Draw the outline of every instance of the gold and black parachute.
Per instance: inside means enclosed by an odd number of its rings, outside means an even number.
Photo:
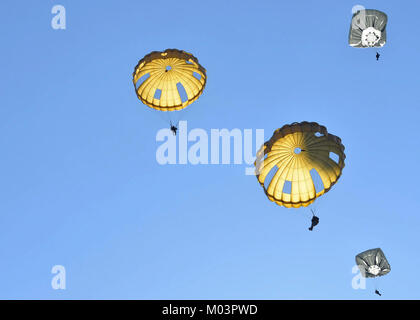
[[[183,109],[198,99],[203,92],[206,82],[206,70],[199,64],[198,59],[191,54],[177,49],[168,49],[162,52],[154,51],[147,55],[139,61],[133,73],[133,81],[137,96],[146,105],[157,110],[166,111],[173,111]]]
[[[340,177],[343,169],[345,156],[344,149],[340,138],[328,133],[326,128],[314,122],[302,122],[284,126],[274,131],[271,139],[265,143],[258,152],[255,164],[257,178],[269,199],[281,206],[298,208],[302,206],[306,207],[314,202],[316,198],[329,191]],[[317,192],[313,178],[316,174],[322,180],[323,188]],[[275,171],[270,182],[266,180],[273,170]],[[289,185],[289,190],[286,190],[286,185]]]
[[[363,276],[367,278],[373,278],[383,276],[389,273],[391,269],[390,265],[385,256],[383,252],[379,247],[375,249],[371,249],[358,254],[355,259],[358,266]]]

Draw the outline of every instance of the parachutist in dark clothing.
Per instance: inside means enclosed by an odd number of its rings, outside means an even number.
[[[319,221],[319,218],[315,215],[313,210],[311,209],[313,216],[311,222],[311,224],[312,222],[311,227],[308,228],[311,232],[315,226],[318,225]]]
[[[380,55],[377,51],[376,53],[376,59],[378,62]]]
[[[317,216],[313,216],[311,222],[312,223],[311,227],[308,228],[311,232],[315,226],[319,223],[319,218]]]
[[[173,135],[176,135],[178,128],[176,126],[172,125],[172,122],[170,128],[170,129],[173,133]]]
[[[381,293],[377,290],[375,290],[375,294],[379,295],[380,297],[381,295]]]

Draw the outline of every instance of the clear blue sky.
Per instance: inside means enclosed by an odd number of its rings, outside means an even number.
[[[381,247],[392,265],[392,272],[379,280],[384,299],[419,299],[420,278],[416,274],[420,266],[419,170],[419,88],[419,1],[247,1],[0,1],[1,35],[0,126],[0,298],[49,299],[375,299],[373,282],[369,280],[367,290],[352,290],[351,283],[355,255],[367,249]],[[186,117],[190,128],[265,129],[266,138],[284,124],[305,120],[319,122],[341,138],[346,148],[346,165],[339,183],[316,204],[321,221],[315,232],[309,232],[310,216],[308,209],[291,210],[277,206],[266,198],[255,177],[244,175],[245,165],[158,165],[155,158],[157,131],[166,125],[155,112],[136,100],[131,75],[139,59],[149,51],[177,48],[193,53],[207,70],[208,82],[203,96],[189,107]],[[353,49],[347,43],[352,6],[357,4],[387,12],[389,18],[388,40],[379,62],[375,61],[375,50]],[[62,264],[67,270],[67,290],[57,292],[51,288],[51,267]],[[67,13],[67,30],[53,30],[51,9],[54,4],[64,5]]]

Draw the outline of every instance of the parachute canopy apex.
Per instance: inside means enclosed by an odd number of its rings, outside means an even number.
[[[375,249],[371,249],[358,254],[355,259],[358,266],[363,276],[367,278],[372,278],[381,276],[385,275],[390,272],[391,268],[389,263],[386,258],[383,252],[379,247]]]
[[[298,208],[302,206],[306,207],[314,202],[316,198],[329,191],[341,175],[345,160],[344,148],[339,137],[329,134],[326,128],[314,122],[305,121],[284,126],[274,131],[272,138],[263,145],[258,152],[255,164],[257,178],[269,200],[281,206]],[[317,188],[315,178],[318,178],[320,186],[322,182],[322,188]]]
[[[358,11],[353,15],[350,28],[349,37],[349,45],[353,47],[361,48],[372,47],[383,47],[386,42],[386,27],[388,19],[386,14],[380,11],[371,9],[364,9]]]
[[[197,100],[204,90],[207,78],[205,69],[199,64],[198,59],[191,54],[181,50],[175,49],[168,49],[162,52],[156,51],[150,53],[138,62],[133,73],[133,81],[137,96],[143,103],[152,108],[163,111],[169,111],[180,110]]]

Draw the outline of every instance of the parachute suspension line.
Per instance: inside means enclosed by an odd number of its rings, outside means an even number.
[[[159,111],[160,115],[161,114],[163,113],[162,118],[164,119],[165,123],[165,127],[171,127],[174,122],[172,119],[175,112],[169,112],[165,111],[163,112]]]
[[[159,120],[160,125],[164,126],[166,128],[169,124],[169,113],[171,112],[159,111],[153,111],[151,110],[152,115],[157,119],[155,120]]]
[[[306,220],[304,221],[306,221],[310,220],[309,221],[313,218],[314,214],[315,211],[316,213],[316,209],[312,209],[313,204],[312,203],[309,207],[309,212],[306,207],[305,209],[304,207],[304,215],[301,216]]]
[[[375,294],[378,294],[380,297],[381,293],[379,289],[380,285],[380,281],[379,277],[374,277],[373,281],[375,290]]]
[[[179,125],[179,121],[177,122],[172,122],[172,120],[169,121],[169,122],[171,130],[172,130],[173,127],[177,128],[175,129],[177,130]]]
[[[203,108],[200,103],[201,102],[198,102],[193,105],[184,109],[180,110],[176,112],[172,112],[172,114],[175,114],[173,120],[173,122],[177,122],[178,123],[181,121],[185,121],[192,120],[200,118],[197,116],[199,112],[202,112]]]
[[[179,111],[173,112],[171,114],[172,117],[171,118],[173,124],[178,128],[179,120],[185,120],[180,118],[185,118],[185,114],[189,111],[190,108],[187,108]]]
[[[178,128],[179,122],[183,120],[184,120],[185,117],[182,117],[182,113],[183,114],[190,108],[186,108],[186,109],[179,111],[171,112],[170,117],[170,124]]]
[[[158,113],[159,117],[164,121],[165,125],[165,127],[169,127],[173,125],[174,125],[177,127],[178,127],[179,119],[179,112],[181,111],[171,111],[173,112],[167,111],[158,111],[153,113]]]
[[[306,207],[304,211],[305,219],[311,219],[313,215],[306,210]],[[311,213],[313,209],[311,207],[310,209]]]
[[[168,123],[170,120],[170,116],[171,118],[170,112],[166,111],[159,111],[158,113],[160,116],[165,122],[166,123]]]
[[[322,196],[318,198],[309,206],[310,212],[310,217],[316,216],[316,213],[320,211],[320,203],[322,199],[323,196]]]

